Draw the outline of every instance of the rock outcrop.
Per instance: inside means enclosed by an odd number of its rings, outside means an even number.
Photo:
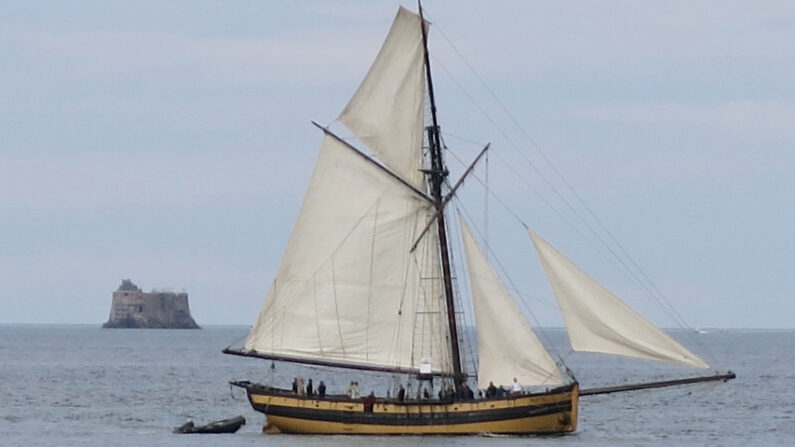
[[[103,324],[102,328],[158,328],[181,329],[198,329],[199,327],[190,315],[187,292],[178,293],[167,291],[158,291],[144,292],[128,279],[123,279],[121,285],[113,294],[109,320]]]

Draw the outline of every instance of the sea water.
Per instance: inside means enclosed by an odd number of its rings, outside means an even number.
[[[358,380],[362,392],[384,395],[390,384],[381,376],[280,364],[262,360],[223,355],[220,351],[229,344],[239,344],[248,331],[246,327],[209,327],[199,330],[147,330],[103,329],[92,326],[56,326],[0,325],[0,446],[248,446],[465,445],[533,446],[537,445],[594,446],[795,446],[795,331],[710,330],[705,334],[671,333],[718,368],[736,371],[738,378],[732,381],[586,397],[581,398],[579,426],[575,434],[553,437],[464,436],[460,437],[379,437],[267,435],[260,433],[265,417],[251,409],[242,390],[229,387],[229,380],[246,379],[288,387],[295,376],[326,381],[329,393],[342,393],[350,380]],[[575,373],[583,388],[712,373],[610,356],[571,353],[566,346],[565,332],[548,328],[541,336]],[[242,414],[249,422],[235,434],[213,435],[173,435],[172,429],[190,418],[198,424],[231,417]]]

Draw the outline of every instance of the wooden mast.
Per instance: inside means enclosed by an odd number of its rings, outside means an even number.
[[[461,364],[457,325],[447,238],[443,206],[442,185],[448,173],[443,160],[436,109],[427,42],[427,34],[420,0],[418,0],[418,7],[420,18],[420,24],[423,40],[425,70],[432,120],[432,125],[426,128],[429,145],[431,168],[428,172],[430,180],[431,194],[438,212],[437,225],[443,274],[452,359],[453,372],[456,378],[455,388],[459,389],[461,381],[464,377]]]

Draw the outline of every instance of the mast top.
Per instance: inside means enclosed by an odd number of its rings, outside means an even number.
[[[428,48],[428,42],[427,31],[424,25],[425,21],[422,8],[421,1],[418,0],[418,10],[420,18],[420,24],[423,41],[424,58],[424,62],[430,107],[432,118],[432,125],[436,132],[436,138],[438,143],[438,122],[436,104],[430,66],[430,62]],[[439,168],[443,168],[443,166],[439,166]]]

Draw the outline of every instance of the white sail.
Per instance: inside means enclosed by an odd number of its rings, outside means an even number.
[[[348,363],[418,369],[422,358],[431,358],[434,371],[449,371],[449,366],[444,309],[438,309],[441,293],[438,257],[433,237],[425,239],[417,250],[410,252],[411,246],[432,212],[427,201],[333,138],[325,136],[307,193],[277,274],[262,310],[244,345],[245,349],[276,355]],[[435,305],[438,312],[416,316],[420,306],[424,312]]]
[[[387,37],[368,73],[338,119],[372,150],[383,163],[413,185],[419,187],[425,179],[419,169],[422,164],[421,148],[423,136],[423,128],[425,89],[422,33],[419,16],[401,7],[398,12]]]
[[[530,235],[549,279],[562,312],[573,350],[616,354],[646,359],[679,363],[701,368],[708,368],[707,364],[641,316],[613,294],[602,286],[535,233],[530,231]]]
[[[532,330],[518,307],[477,244],[464,220],[460,219],[473,299],[478,335],[478,386],[486,389],[491,381],[496,385],[507,385],[512,383],[514,376],[522,385],[559,385],[563,383],[556,364]]]

